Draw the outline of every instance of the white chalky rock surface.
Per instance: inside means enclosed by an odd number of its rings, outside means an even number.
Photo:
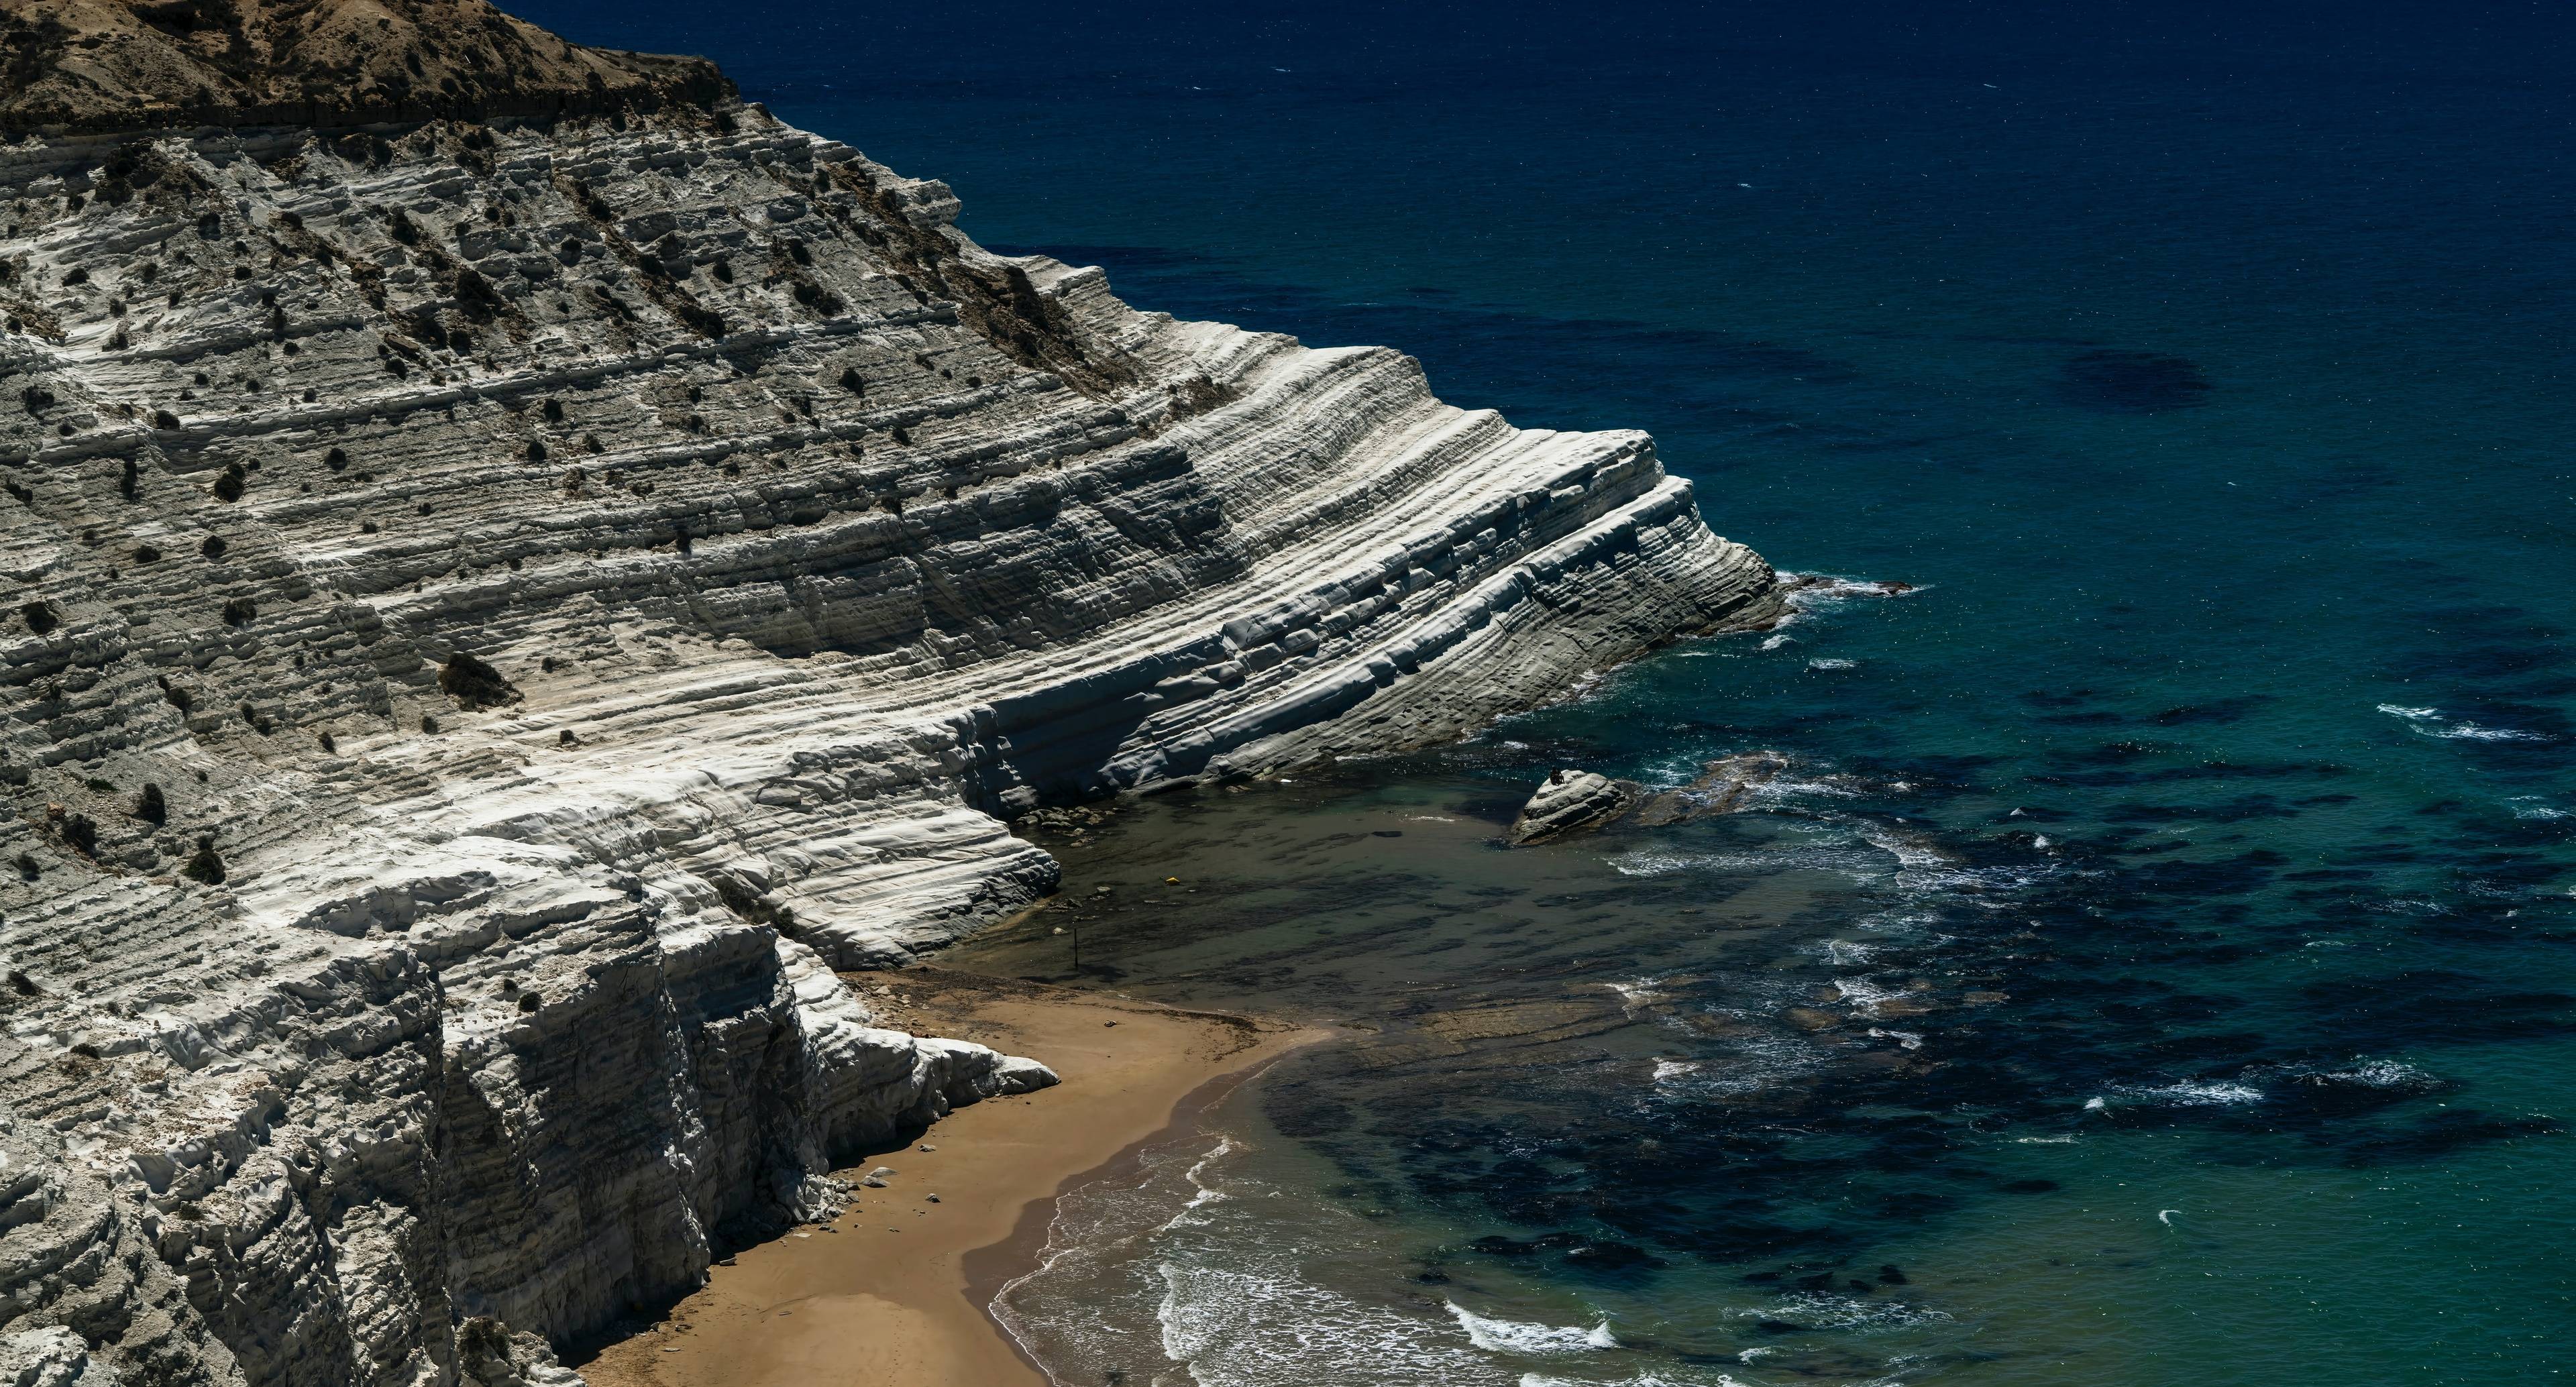
[[[1040,1065],[878,1027],[830,969],[895,962],[1037,898],[1057,869],[1001,819],[1042,803],[1449,739],[1679,633],[1760,625],[1777,615],[1770,568],[1709,530],[1643,435],[1530,432],[1435,400],[1412,359],[1130,311],[1096,270],[986,254],[951,227],[953,196],[743,107],[730,116],[36,139],[0,147],[0,703],[0,1020],[0,1369],[37,1383],[382,1384],[574,1380],[534,1350],[694,1286],[718,1241],[830,1207],[833,1153],[978,1097],[1053,1081]]]
[[[1556,771],[1534,791],[1508,832],[1508,841],[1515,845],[1532,845],[1598,827],[1625,812],[1639,800],[1641,789],[1635,782],[1617,780],[1592,772],[1569,768]]]

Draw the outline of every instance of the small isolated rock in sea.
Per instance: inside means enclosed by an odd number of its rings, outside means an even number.
[[[1595,773],[1562,768],[1551,775],[1526,804],[1509,831],[1508,840],[1514,847],[1541,843],[1601,827],[1629,809],[1642,796],[1642,787],[1633,782],[1616,780]]]
[[[1792,599],[1793,607],[1798,599],[1866,597],[1895,597],[1908,595],[1919,590],[1916,585],[1904,581],[1853,579],[1810,573],[1780,573],[1780,593]]]

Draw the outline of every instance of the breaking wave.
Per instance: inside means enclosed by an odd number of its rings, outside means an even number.
[[[2516,729],[2487,727],[2467,720],[2446,721],[2437,709],[2429,707],[2411,707],[2384,703],[2376,705],[2378,711],[2406,722],[2410,730],[2422,735],[2439,739],[2496,742],[2546,742],[2556,739],[2548,734]]]
[[[1477,1315],[1449,1300],[1443,1304],[1476,1347],[1490,1351],[1523,1354],[1561,1354],[1611,1349],[1620,1347],[1605,1319],[1588,1329],[1507,1320]]]

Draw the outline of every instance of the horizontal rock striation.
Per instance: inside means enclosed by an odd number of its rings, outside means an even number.
[[[1559,769],[1534,792],[1507,832],[1506,839],[1513,846],[1536,845],[1595,829],[1623,815],[1644,798],[1643,787],[1636,782],[1614,779],[1596,773],[1572,769]]]
[[[31,1380],[297,1384],[561,1381],[543,1348],[696,1284],[715,1246],[828,1206],[832,1157],[977,1098],[1052,1081],[1032,1062],[879,1028],[830,969],[893,963],[1025,904],[1053,887],[1055,864],[1003,825],[1029,808],[1449,739],[1678,634],[1766,624],[1779,608],[1771,569],[1710,531],[1643,435],[1530,432],[1434,400],[1413,360],[1132,311],[1095,270],[986,253],[952,227],[955,198],[722,97],[642,87],[604,116],[485,103],[478,121],[53,133],[0,146],[0,1150],[0,1365]]]

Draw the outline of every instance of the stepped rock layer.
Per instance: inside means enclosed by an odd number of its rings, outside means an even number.
[[[1411,359],[1131,311],[1094,270],[985,253],[952,227],[955,198],[730,101],[717,78],[695,106],[656,88],[608,115],[534,119],[505,99],[476,122],[27,134],[0,152],[0,1020],[0,1375],[14,1381],[304,1384],[568,1381],[543,1348],[696,1283],[715,1245],[828,1205],[833,1154],[1048,1073],[1031,1062],[879,1028],[830,969],[895,962],[1042,895],[1056,868],[1001,821],[1029,807],[1448,739],[1677,634],[1763,624],[1778,614],[1770,568],[1710,531],[1642,435],[1539,433],[1438,403]],[[349,0],[298,12],[313,32],[364,6],[415,18],[438,7]]]

